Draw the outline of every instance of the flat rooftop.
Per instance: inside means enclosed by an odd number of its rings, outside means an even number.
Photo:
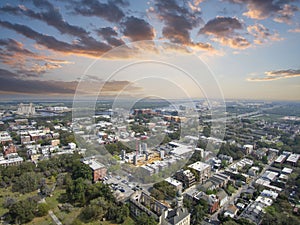
[[[188,168],[191,168],[196,170],[197,171],[202,171],[210,167],[210,165],[199,161],[197,162],[196,162],[188,166]]]

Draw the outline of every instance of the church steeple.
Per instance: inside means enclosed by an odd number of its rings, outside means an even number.
[[[177,207],[178,208],[184,207],[183,206],[183,200],[182,191],[180,190],[178,190],[176,195]]]

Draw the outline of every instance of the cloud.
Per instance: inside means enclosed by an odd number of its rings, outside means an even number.
[[[292,78],[296,77],[300,77],[300,69],[295,69],[297,70],[292,69],[288,69],[286,70],[279,70],[269,71],[265,72],[263,77],[251,77],[246,80],[251,81],[270,81],[282,79]]]
[[[77,1],[71,1],[71,5],[69,6],[73,7],[73,11],[77,14],[79,14],[85,16],[96,16],[106,20],[110,22],[120,22],[121,20],[125,15],[118,5],[124,6],[128,5],[126,2],[122,1],[108,1],[108,3],[102,3],[97,0],[81,0]]]
[[[24,48],[23,44],[15,40],[11,39],[0,39],[0,61],[5,64],[8,65],[21,75],[24,76],[31,76],[40,75],[45,73],[50,70],[60,68],[62,64],[70,64],[71,62],[64,60],[54,59],[48,56],[44,56],[33,52],[25,48]]]
[[[109,27],[106,27],[102,28],[95,30],[97,34],[103,38],[108,44],[115,47],[125,44],[125,42],[121,39],[117,38],[118,34],[113,28]]]
[[[199,30],[198,34],[213,36],[212,40],[218,42],[223,45],[238,49],[244,49],[250,47],[250,42],[239,34],[238,35],[237,30],[243,30],[244,27],[242,22],[237,19],[238,18],[232,17],[220,17],[220,16],[210,20]]]
[[[235,30],[241,30],[243,29],[243,25],[237,18],[227,17],[217,17],[209,21],[205,24],[205,26],[200,29],[199,34],[204,34],[213,35],[219,37],[229,37],[234,35],[235,34]]]
[[[21,79],[16,74],[6,70],[2,69],[0,69],[0,89],[2,93],[11,93],[34,94],[73,94],[76,86],[76,82],[71,82],[51,81],[32,80],[28,79]]]
[[[289,29],[288,32],[296,33],[300,33],[300,27],[297,27],[293,29]]]
[[[51,50],[67,54],[75,54],[93,57],[98,57],[112,48],[108,45],[102,42],[99,42],[94,39],[90,39],[88,38],[83,41],[79,40],[75,43],[70,44],[66,42],[58,40],[52,36],[42,34],[34,30],[27,26],[18,24],[13,24],[7,21],[0,21],[0,26],[13,30],[18,33],[30,39],[34,40],[38,44],[43,46]]]
[[[147,22],[145,20],[132,16],[127,18],[126,19],[122,24],[122,26],[123,34],[127,37],[132,41],[151,40],[153,40],[155,36],[154,28]]]
[[[95,49],[95,50],[100,47],[104,47],[107,51],[110,48],[104,44],[94,39],[86,30],[81,27],[75,26],[70,24],[64,20],[58,8],[56,8],[49,2],[45,0],[41,1],[34,1],[34,5],[43,9],[43,12],[36,12],[22,5],[16,6],[7,5],[0,8],[0,12],[1,11],[9,13],[16,15],[23,15],[33,19],[36,19],[44,22],[51,26],[55,27],[61,34],[66,34],[71,35],[77,37],[76,43],[82,46],[83,50],[86,49],[88,50]],[[107,42],[108,45],[117,46],[124,43],[122,41],[116,38],[108,38]]]
[[[254,37],[254,43],[257,44],[262,44],[266,43],[270,41],[278,41],[283,40],[279,35],[277,32],[272,32],[262,24],[256,24],[247,27],[247,31]]]
[[[185,5],[187,4],[180,5],[174,0],[164,0],[166,1],[155,0],[153,10],[150,10],[158,19],[164,23],[164,27],[162,29],[162,33],[163,37],[167,39],[172,43],[183,45],[196,49],[201,50],[213,50],[211,45],[207,43],[197,42],[192,41],[190,34],[192,30],[200,25],[203,21],[201,17],[201,11],[197,9],[198,4],[202,1],[195,1],[193,5],[191,4]]]
[[[282,22],[286,23],[290,23],[296,11],[300,11],[298,7],[294,5],[289,4],[295,1],[293,0],[284,0],[286,1],[280,0],[276,1],[272,0],[226,0],[226,1],[238,4],[245,4],[247,8],[248,11],[243,14],[244,15],[250,18],[254,19],[258,19],[260,20],[272,17],[274,21],[282,23]]]
[[[62,81],[46,80],[28,79],[24,79],[20,78],[17,74],[7,70],[0,68],[0,87],[1,93],[14,94],[18,93],[21,94],[30,94],[37,95],[41,94],[54,95],[73,95],[78,85],[78,81]],[[99,87],[103,87],[100,94],[109,95],[117,94],[121,91],[126,87],[130,86],[130,91],[136,91],[141,89],[138,87],[134,86],[134,84],[128,81],[111,81],[103,83],[103,81],[98,79],[98,80],[91,79],[86,81],[81,82],[81,94],[86,95],[97,95],[99,91]]]

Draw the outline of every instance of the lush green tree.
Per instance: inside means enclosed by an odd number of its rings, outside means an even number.
[[[44,179],[43,177],[40,181],[39,186],[40,194],[45,196],[49,196],[51,193],[51,188],[47,185],[45,177]]]
[[[84,222],[89,222],[97,220],[101,220],[103,218],[104,214],[104,212],[101,206],[95,205],[89,205],[85,207],[84,207],[81,212],[79,216],[80,219]]]
[[[38,185],[39,175],[35,173],[31,172],[27,173],[25,173],[23,174],[15,180],[15,182],[12,187],[12,191],[14,192],[27,193],[34,191],[38,189]]]
[[[92,175],[92,171],[89,167],[89,166],[79,161],[75,161],[72,166],[72,175],[71,175],[73,180],[76,180],[77,178],[81,178],[89,180],[92,180],[93,176]]]
[[[84,179],[82,178],[78,178],[77,180],[73,181],[70,182],[66,189],[66,193],[68,200],[72,203],[77,203],[81,205],[83,205],[86,203],[86,199],[85,192],[87,185]]]
[[[124,222],[125,220],[129,215],[129,210],[127,205],[122,205],[120,206],[114,205],[112,203],[111,207],[109,207],[106,215],[107,219],[115,222],[119,224]]]
[[[151,196],[158,200],[164,200],[166,197],[161,191],[155,188],[154,187],[151,191]]]
[[[137,221],[136,221],[138,225],[156,225],[159,223],[157,222],[156,222],[155,218],[151,216],[149,216],[145,213],[142,213],[137,219]]]
[[[17,202],[10,207],[9,209],[8,216],[10,221],[12,222],[21,224],[29,222],[35,217],[34,213],[36,209],[37,205],[37,202],[31,199],[26,199]]]
[[[39,203],[37,206],[37,210],[35,214],[36,216],[41,217],[47,215],[49,210],[50,210],[50,208],[48,204],[44,203]]]

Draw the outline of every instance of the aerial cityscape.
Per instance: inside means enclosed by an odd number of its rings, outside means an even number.
[[[300,2],[296,0],[279,1],[269,0],[105,0],[13,0],[0,3],[0,209],[0,224],[53,225],[109,225],[113,224],[138,225],[299,225],[300,221],[300,72],[299,66]]]

